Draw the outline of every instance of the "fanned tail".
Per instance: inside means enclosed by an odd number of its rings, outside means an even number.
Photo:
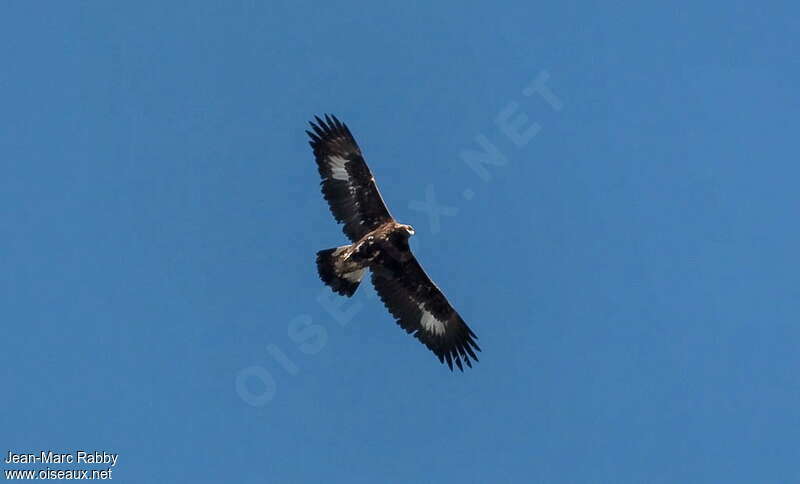
[[[317,266],[319,275],[322,281],[338,294],[350,297],[355,293],[366,271],[366,267],[352,271],[345,272],[341,269],[342,265],[340,258],[341,254],[350,246],[342,246],[340,247],[322,250],[317,253]]]

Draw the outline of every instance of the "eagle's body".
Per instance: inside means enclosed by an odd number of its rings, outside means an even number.
[[[402,328],[412,333],[452,369],[454,361],[463,371],[462,360],[471,367],[471,359],[477,361],[474,350],[481,351],[475,342],[476,337],[421,267],[409,248],[408,238],[415,233],[411,226],[398,223],[389,213],[357,145],[348,128],[335,117],[326,116],[324,121],[316,117],[317,124],[311,123],[314,132],[308,132],[322,179],[322,191],[336,220],[344,224],[343,230],[353,244],[320,251],[316,254],[319,277],[336,292],[349,297],[354,294],[367,270],[370,270],[372,282],[381,299]]]
[[[356,273],[374,264],[379,269],[381,260],[380,255],[386,254],[391,258],[395,258],[399,260],[407,259],[411,253],[405,251],[409,235],[409,226],[391,222],[386,222],[364,236],[353,244],[334,249],[333,269],[335,273],[346,275]],[[351,292],[349,286],[341,289],[343,295],[351,296],[357,287],[357,283]],[[350,279],[355,280],[355,275]]]

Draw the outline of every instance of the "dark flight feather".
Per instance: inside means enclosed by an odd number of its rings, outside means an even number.
[[[393,220],[381,196],[373,177],[362,156],[360,149],[346,125],[333,116],[326,115],[325,120],[315,117],[317,123],[310,123],[314,133],[306,131],[311,139],[310,144],[313,149],[321,178],[321,189],[324,197],[328,202],[332,213],[337,222],[344,224],[343,231],[351,241],[356,242],[367,233],[383,223]]]
[[[355,244],[318,252],[317,263],[320,278],[336,292],[349,297],[356,291],[364,269],[369,268],[372,273],[371,279],[380,298],[401,327],[420,341],[452,370],[454,364],[463,371],[463,363],[469,367],[477,360],[476,351],[480,351],[475,335],[425,272],[410,250],[405,226],[396,222],[390,214],[356,142],[346,125],[333,116],[326,115],[324,120],[316,116],[308,133],[320,174],[322,192],[336,221],[344,224],[343,232]]]
[[[428,347],[442,362],[446,362],[452,370],[454,362],[463,371],[462,360],[470,368],[472,360],[479,361],[474,351],[481,351],[476,342],[477,337],[466,324],[441,291],[425,272],[415,257],[409,252],[409,258],[403,262],[383,254],[378,264],[372,268],[372,282],[380,298],[401,327]]]

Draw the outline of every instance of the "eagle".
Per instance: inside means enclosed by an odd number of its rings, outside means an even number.
[[[475,341],[477,337],[422,268],[409,248],[409,239],[415,232],[412,226],[399,223],[392,217],[378,189],[375,179],[367,165],[357,144],[348,127],[334,116],[325,114],[324,120],[317,116],[310,124],[312,131],[307,131],[321,178],[321,191],[336,221],[343,225],[343,231],[352,244],[318,251],[316,257],[317,268],[320,279],[336,293],[348,297],[354,295],[367,270],[371,272],[371,280],[378,295],[399,326],[414,336],[453,370],[453,363],[463,372],[462,360],[469,368],[478,359],[475,352],[481,350]]]

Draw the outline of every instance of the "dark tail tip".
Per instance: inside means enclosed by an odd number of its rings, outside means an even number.
[[[335,266],[336,255],[333,253],[339,248],[332,248],[317,252],[317,267],[320,279],[335,292],[343,296],[351,297],[356,291],[361,281],[361,277],[354,277],[355,273],[341,274],[337,273]],[[345,277],[350,275],[350,278]]]

